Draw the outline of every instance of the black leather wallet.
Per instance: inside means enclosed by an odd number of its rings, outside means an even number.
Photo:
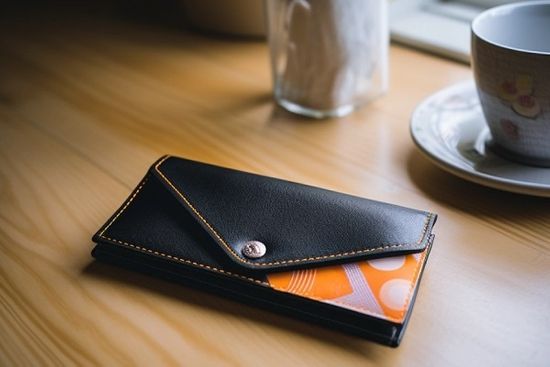
[[[432,228],[436,219],[435,214],[379,202],[305,185],[174,157],[166,156],[156,162],[122,206],[92,238],[97,244],[92,253],[97,259],[180,282],[278,312],[361,336],[386,345],[398,346],[409,318],[421,275],[433,240]]]

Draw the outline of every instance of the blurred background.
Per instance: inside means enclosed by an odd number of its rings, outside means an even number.
[[[61,17],[65,14],[74,14],[76,9],[83,14],[121,17],[125,19],[170,27],[189,27],[203,32],[246,37],[260,39],[264,37],[263,0],[139,0],[135,1],[123,0],[109,0],[85,2],[63,1],[41,1],[23,0],[5,5],[0,17],[13,19],[41,15],[50,18]],[[391,36],[393,41],[464,62],[469,62],[470,23],[482,10],[498,5],[514,2],[514,0],[389,0],[389,15]]]

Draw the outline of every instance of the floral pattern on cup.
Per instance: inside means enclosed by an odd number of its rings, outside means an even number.
[[[520,139],[519,127],[512,121],[508,119],[501,119],[500,122],[502,129],[502,130],[506,136],[512,140],[516,141]]]
[[[498,89],[498,97],[505,102],[511,104],[512,111],[521,116],[534,119],[541,113],[541,107],[537,100],[533,95],[533,81],[531,75],[519,75],[511,80],[506,80],[501,83]]]
[[[540,114],[541,110],[540,106],[538,102],[534,96],[528,95],[521,95],[513,102],[512,109],[518,114],[525,117],[532,118],[536,118]]]
[[[515,82],[507,80],[500,84],[498,92],[499,98],[500,98],[505,101],[511,103],[518,97],[519,93],[518,89],[517,88]]]

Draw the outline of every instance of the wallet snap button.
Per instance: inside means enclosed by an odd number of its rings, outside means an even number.
[[[242,254],[246,257],[251,259],[255,259],[260,258],[264,256],[266,252],[266,247],[262,242],[258,241],[248,241],[243,247],[241,251]]]

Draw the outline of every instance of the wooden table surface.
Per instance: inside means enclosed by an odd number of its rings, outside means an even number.
[[[348,117],[324,121],[302,120],[273,106],[267,48],[263,42],[203,36],[179,29],[168,29],[113,18],[89,19],[45,17],[37,22],[5,17],[0,28],[0,365],[77,365],[296,366],[548,366],[550,362],[550,200],[512,194],[481,187],[446,174],[425,159],[414,146],[407,130],[412,109],[424,98],[443,87],[472,77],[468,66],[392,45],[390,93]],[[209,294],[98,263],[91,258],[91,236],[118,207],[155,159],[166,153],[300,182],[439,213],[437,236],[407,332],[400,347],[393,349],[229,301]]]

